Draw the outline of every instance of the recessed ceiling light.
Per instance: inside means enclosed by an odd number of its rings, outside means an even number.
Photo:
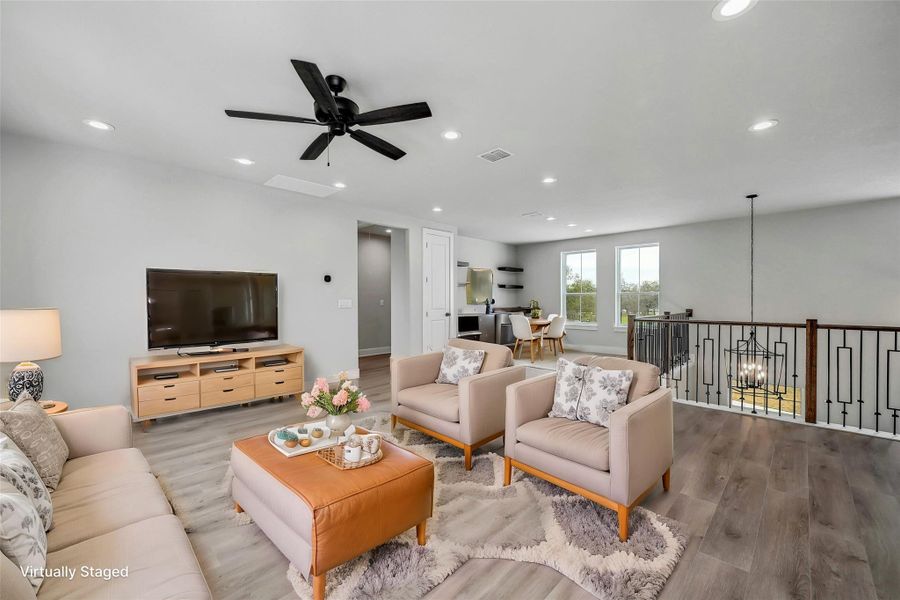
[[[753,132],[758,132],[770,129],[778,125],[779,121],[774,119],[767,119],[755,123],[748,129]]]
[[[392,233],[392,229],[385,229],[385,233]]]
[[[575,223],[571,223],[567,224],[567,227],[575,227],[578,225]]]
[[[556,220],[556,217],[550,216],[549,216],[545,218],[548,221],[552,221]]]
[[[86,125],[93,128],[104,131],[112,131],[116,128],[114,126],[108,123],[102,121],[90,119],[86,119],[82,121]]]
[[[333,187],[340,189],[344,189],[347,187],[346,184],[345,184],[341,182],[335,182],[333,185]]]
[[[457,131],[453,130],[447,130],[442,133],[442,137],[447,140],[457,140],[461,137],[461,133]]]
[[[252,160],[247,158],[234,158],[233,160],[237,163],[244,166],[249,166],[255,164],[255,161]]]
[[[589,233],[593,231],[593,230],[589,228],[584,230],[585,233]]]
[[[431,209],[433,210],[431,211],[436,212],[442,212],[443,209],[439,207],[435,207]]]
[[[557,182],[559,180],[555,177],[546,177],[542,179],[542,183],[547,184],[552,184]]]
[[[757,0],[721,0],[714,8],[712,14],[713,19],[717,21],[725,21],[736,18],[750,10],[757,2]]]

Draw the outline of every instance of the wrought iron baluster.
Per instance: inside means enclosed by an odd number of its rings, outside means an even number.
[[[798,376],[797,371],[797,334],[798,330],[795,326],[793,329],[793,357],[792,394],[792,401],[793,405],[792,407],[793,413],[796,419],[797,413],[797,380]]]
[[[876,330],[875,357],[876,361],[875,366],[875,410],[874,414],[875,418],[875,431],[879,433],[879,422],[881,414],[879,406],[880,376],[880,331]]]
[[[827,380],[826,391],[826,423],[831,425],[831,406],[832,402],[831,397],[831,329],[827,329],[826,338],[826,376]]]

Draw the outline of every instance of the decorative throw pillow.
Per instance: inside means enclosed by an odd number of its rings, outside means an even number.
[[[436,379],[436,383],[452,384],[457,385],[462,378],[469,377],[480,373],[483,362],[484,362],[485,352],[481,350],[462,349],[449,346],[445,348],[438,378]]]
[[[583,389],[578,403],[577,414],[577,419],[609,428],[609,421],[611,413],[626,405],[628,393],[633,377],[633,370],[607,370],[595,367],[588,367],[585,372]]]
[[[35,468],[20,449],[16,446],[8,436],[0,434],[0,477],[10,483],[20,492],[29,498],[39,514],[45,531],[51,529],[53,510],[50,495],[47,489]]]
[[[8,435],[33,464],[47,488],[51,491],[55,490],[69,454],[69,449],[51,418],[28,393],[23,393],[11,409],[0,413],[0,432]]]
[[[554,403],[547,417],[558,417],[577,420],[577,409],[584,382],[586,367],[563,358],[559,358],[557,365],[557,375],[554,396]]]
[[[16,565],[37,591],[43,581],[43,569],[46,565],[47,545],[47,537],[36,509],[27,496],[21,493],[8,481],[0,478],[0,551]]]

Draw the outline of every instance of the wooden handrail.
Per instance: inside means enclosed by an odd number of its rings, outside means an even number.
[[[805,328],[805,323],[790,323],[768,322],[733,321],[719,320],[671,319],[665,320],[649,319],[645,319],[641,317],[636,317],[635,321],[646,321],[672,323],[699,324],[718,325],[746,326],[771,327],[782,327]]]
[[[817,324],[818,329],[837,329],[861,331],[877,331],[900,332],[900,326],[882,326],[860,325],[823,324]]]

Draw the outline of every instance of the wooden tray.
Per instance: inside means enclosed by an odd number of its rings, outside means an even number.
[[[335,446],[317,451],[317,456],[339,469],[346,470],[359,468],[373,464],[379,461],[383,458],[383,453],[380,448],[377,453],[373,455],[363,452],[363,456],[360,461],[352,462],[348,462],[344,460],[344,445]]]

